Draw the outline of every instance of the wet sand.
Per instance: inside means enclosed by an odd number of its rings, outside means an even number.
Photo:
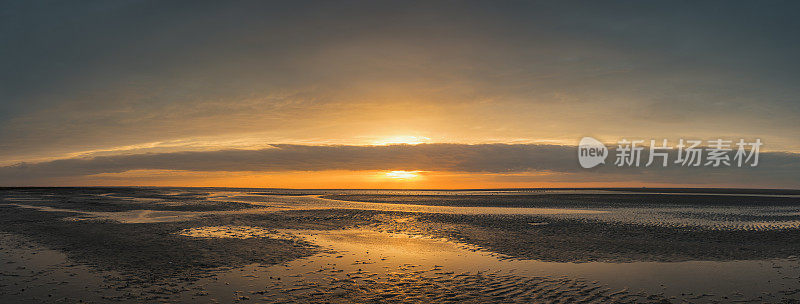
[[[520,302],[671,303],[788,302],[800,300],[800,242],[796,223],[800,218],[800,204],[791,204],[792,194],[704,195],[712,199],[698,199],[696,194],[582,192],[488,193],[372,192],[317,190],[305,192],[249,189],[164,189],[160,188],[30,189],[0,189],[0,302],[225,302],[440,302],[497,303]],[[744,198],[755,202],[745,207]]]

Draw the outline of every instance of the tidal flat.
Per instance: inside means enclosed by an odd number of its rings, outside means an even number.
[[[566,189],[446,191],[358,190],[298,190],[219,188],[2,188],[0,196],[0,303],[158,302],[173,303],[327,302],[334,303],[390,302],[543,303],[583,302],[592,303],[793,303],[800,300],[800,192],[773,190],[675,189]]]

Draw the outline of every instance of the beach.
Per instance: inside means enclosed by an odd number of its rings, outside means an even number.
[[[241,303],[260,302],[380,302],[553,303],[576,302],[601,303],[789,303],[800,300],[800,223],[800,193],[789,191],[731,191],[692,189],[580,189],[431,191],[373,190],[295,190],[228,188],[5,188],[0,191],[0,303],[198,302]]]

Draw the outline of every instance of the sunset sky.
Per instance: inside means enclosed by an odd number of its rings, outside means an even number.
[[[792,1],[621,1],[550,2],[484,1],[105,1],[1,2],[0,13],[0,186],[103,185],[204,186],[321,188],[445,188],[653,186],[800,188],[800,4]],[[661,170],[604,167],[580,169],[575,145],[586,135],[613,145],[620,139],[732,139],[763,140],[761,162],[757,168],[672,168]]]

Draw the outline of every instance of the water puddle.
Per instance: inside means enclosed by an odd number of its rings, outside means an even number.
[[[414,235],[389,233],[360,229],[323,231],[282,229],[262,232],[258,237],[298,237],[329,250],[329,252],[279,265],[269,266],[254,265],[218,274],[218,280],[206,282],[208,288],[222,294],[235,293],[248,298],[257,295],[290,299],[303,299],[330,300],[331,293],[316,294],[323,290],[347,290],[361,286],[377,289],[371,293],[382,293],[379,282],[406,281],[409,286],[426,285],[454,288],[479,289],[484,287],[469,284],[511,284],[507,291],[536,296],[536,292],[528,292],[557,281],[550,293],[573,294],[577,297],[593,295],[601,298],[612,295],[636,298],[648,295],[662,295],[667,298],[682,299],[694,302],[719,301],[778,301],[782,297],[800,292],[795,286],[800,276],[800,263],[798,259],[718,262],[714,261],[606,263],[599,262],[567,263],[511,259],[464,244]],[[200,227],[185,235],[208,237],[219,235],[227,237],[248,231],[240,227],[207,227],[205,234]],[[472,283],[459,281],[459,278],[471,278]],[[398,295],[411,296],[395,289]]]

